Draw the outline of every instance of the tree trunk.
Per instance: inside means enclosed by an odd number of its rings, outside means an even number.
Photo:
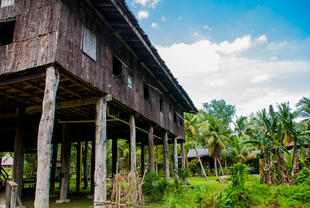
[[[208,180],[208,178],[205,171],[200,157],[197,149],[196,143],[193,141],[196,154],[198,158],[202,171],[204,176],[206,180],[207,182]]]
[[[226,175],[228,175],[227,161],[227,158],[225,158],[225,167]]]
[[[217,157],[217,160],[219,164],[221,171],[221,175],[223,175],[224,174],[221,163],[219,157]]]
[[[46,69],[46,81],[44,95],[42,103],[42,110],[41,119],[39,125],[38,136],[37,143],[38,152],[37,156],[38,160],[37,174],[36,189],[34,207],[37,208],[49,208],[49,185],[50,171],[51,149],[51,144],[54,126],[55,111],[56,97],[57,90],[59,82],[59,75],[53,66]]]
[[[214,164],[216,177],[218,177],[217,165],[216,156],[212,158],[214,158]]]

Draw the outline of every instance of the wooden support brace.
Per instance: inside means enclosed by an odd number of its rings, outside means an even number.
[[[37,174],[36,189],[34,207],[37,208],[49,208],[49,183],[50,171],[51,149],[51,144],[54,126],[55,111],[56,97],[57,90],[59,82],[59,74],[54,67],[49,67],[46,71],[46,81],[44,95],[42,103],[42,112],[41,119],[39,124],[38,137],[38,143],[37,147],[38,155],[37,153],[38,161]]]
[[[95,137],[96,141],[95,162],[95,179],[94,202],[94,208],[98,207],[102,207],[101,203],[106,201],[106,179],[107,175],[106,162],[106,154],[107,128],[107,121],[106,123],[107,115],[107,103],[106,98],[102,97],[103,98],[98,99],[96,106],[96,128]]]
[[[130,171],[136,171],[136,133],[135,120],[134,115],[130,115],[129,119],[130,135],[130,167]]]
[[[168,142],[168,133],[166,132],[165,131],[163,140],[164,154],[164,163],[165,177],[167,182],[170,182],[170,176],[169,163]]]
[[[149,153],[149,172],[151,173],[155,173],[155,164],[154,147],[154,138],[153,134],[154,130],[153,131],[153,127],[152,125],[149,129],[148,135],[148,139]]]
[[[175,182],[177,185],[179,181],[178,168],[178,160],[177,145],[177,141],[178,137],[175,137],[174,140],[174,170]]]

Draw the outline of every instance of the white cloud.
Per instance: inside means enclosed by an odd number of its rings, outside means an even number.
[[[261,44],[266,43],[267,42],[267,38],[265,34],[262,35],[255,39],[255,42]]]
[[[142,6],[143,7],[148,7],[148,8],[150,7],[155,8],[156,6],[160,1],[161,0],[133,0],[132,5],[134,6],[138,4]]]
[[[253,40],[249,34],[230,42],[226,41],[218,43],[203,39],[197,42],[190,44],[180,43],[172,45],[168,47],[157,47],[160,54],[163,58],[170,69],[177,78],[193,100],[196,106],[201,108],[203,102],[208,102],[214,99],[225,99],[228,103],[236,105],[238,115],[246,115],[266,107],[270,104],[274,104],[289,101],[292,108],[301,97],[309,94],[306,87],[300,88],[297,90],[293,89],[294,83],[280,80],[291,80],[299,74],[309,73],[310,69],[310,62],[306,61],[290,59],[284,60],[257,57],[253,58],[246,58],[243,52],[251,48],[256,48],[256,42],[257,38]],[[269,45],[273,43],[263,46],[268,49]],[[299,84],[303,81],[298,79]]]
[[[151,27],[155,29],[156,27],[157,29],[159,25],[157,24],[159,23],[154,22],[152,22]]]
[[[162,16],[161,19],[162,21],[166,21],[167,20],[165,16]]]
[[[207,30],[212,31],[212,28],[210,26],[206,25],[204,25],[203,28]]]
[[[140,10],[138,13],[138,18],[139,20],[146,19],[149,17],[149,12],[144,10]]]

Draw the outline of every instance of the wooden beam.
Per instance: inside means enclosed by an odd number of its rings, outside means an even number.
[[[77,145],[77,160],[76,175],[76,192],[78,193],[80,192],[80,188],[81,172],[81,153],[82,153],[81,149],[82,145],[81,147],[81,142],[78,142]]]
[[[136,171],[136,133],[135,120],[134,115],[130,115],[129,119],[130,137],[130,167],[130,171]]]
[[[87,189],[88,187],[88,141],[85,141],[84,148],[83,162],[84,168],[84,189]]]
[[[51,149],[51,144],[54,126],[55,111],[56,101],[56,95],[59,82],[59,74],[54,67],[49,67],[46,71],[46,81],[44,95],[42,103],[42,112],[41,119],[39,124],[38,137],[38,143],[37,147],[38,155],[37,153],[38,161],[37,174],[36,189],[34,207],[37,208],[49,208],[49,183],[50,171]]]
[[[140,172],[141,176],[142,177],[143,177],[145,169],[145,147],[144,143],[141,143],[141,174]]]
[[[168,141],[168,132],[166,132],[165,131],[163,140],[164,154],[164,166],[165,174],[165,178],[167,182],[170,182],[170,177],[169,162]]]
[[[23,132],[24,126],[24,109],[18,109],[19,118],[18,119],[16,127],[15,141],[14,144],[14,155],[13,174],[13,181],[18,184],[17,191],[19,198],[21,198],[23,185],[23,180],[24,160],[25,147],[24,142],[24,130]]]
[[[186,158],[185,147],[183,139],[181,142],[181,167],[184,171],[186,167]]]
[[[178,160],[177,145],[177,141],[178,137],[175,137],[174,140],[174,172],[175,182],[177,185],[179,181],[178,170]]]
[[[155,165],[154,148],[154,135],[153,137],[154,133],[153,126],[150,126],[148,134],[148,138],[149,154],[149,172],[151,173],[155,173]]]
[[[69,128],[68,124],[63,124],[62,146],[61,150],[62,152],[62,162],[61,167],[62,173],[61,184],[60,195],[60,199],[55,202],[61,204],[65,203],[69,203],[70,201],[68,198],[69,187],[70,179],[70,172],[71,164],[70,160],[71,156],[71,144],[69,138]]]
[[[96,128],[95,137],[96,141],[95,172],[95,179],[94,202],[94,208],[101,206],[102,203],[106,201],[106,179],[107,177],[106,156],[107,127],[107,121],[106,123],[107,115],[107,102],[104,97],[102,97],[97,101],[96,106]]]
[[[58,150],[58,145],[57,143],[53,143],[53,150],[52,161],[51,174],[50,191],[51,192],[53,193],[55,191],[55,187],[56,171],[57,160]]]
[[[117,172],[117,164],[118,150],[117,152],[118,148],[118,144],[117,139],[112,139],[112,175],[114,176]]]
[[[14,84],[31,80],[39,78],[42,78],[46,76],[46,75],[45,71],[40,71],[38,72],[33,72],[30,74],[26,74],[13,77],[9,77],[1,78],[0,81],[0,87],[3,86]]]

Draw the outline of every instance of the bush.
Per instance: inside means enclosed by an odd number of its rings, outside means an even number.
[[[297,185],[301,184],[307,180],[309,180],[310,172],[310,170],[306,167],[304,167],[297,175],[295,181],[295,182]]]
[[[224,207],[228,208],[233,207],[250,207],[251,203],[250,197],[249,196],[248,191],[245,187],[245,181],[247,174],[248,169],[246,165],[239,163],[235,164],[231,167],[231,172],[232,176],[231,178],[231,182],[222,194],[220,194],[218,199],[219,201],[219,206],[224,208]]]
[[[165,175],[155,174],[157,173],[153,173],[151,174],[147,174],[145,177],[144,183],[142,186],[143,193],[151,197],[151,200],[156,200],[161,199],[164,193],[169,186],[169,183],[165,181],[164,176]]]

